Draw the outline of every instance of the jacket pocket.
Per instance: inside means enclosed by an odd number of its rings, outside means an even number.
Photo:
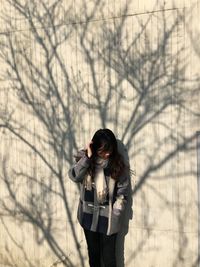
[[[121,211],[119,214],[117,210],[113,210],[111,216],[111,229],[110,234],[117,233],[120,229],[121,227],[122,215]]]

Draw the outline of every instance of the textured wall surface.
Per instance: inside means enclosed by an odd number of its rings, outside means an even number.
[[[68,179],[67,172],[74,159],[74,153],[88,143],[96,130],[105,127],[111,128],[126,147],[131,168],[131,180],[130,197],[123,226],[117,245],[118,267],[197,267],[199,258],[198,251],[198,227],[197,134],[200,128],[199,112],[200,92],[200,45],[200,0],[155,1],[79,0],[0,0],[0,136],[1,140],[0,145],[0,266],[33,267],[68,266],[88,266],[87,251],[82,230],[77,221],[76,214],[79,196],[79,187]]]

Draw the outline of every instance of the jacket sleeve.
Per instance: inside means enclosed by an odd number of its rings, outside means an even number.
[[[126,206],[126,204],[128,200],[129,191],[130,187],[130,175],[126,174],[124,174],[124,176],[117,182],[116,189],[116,199],[113,205],[113,207],[114,213],[119,214],[121,214],[124,210]]]
[[[84,151],[80,151],[82,152],[79,152],[80,156],[81,156],[79,160],[74,164],[72,166],[69,170],[68,173],[69,178],[73,181],[77,183],[82,182],[87,172],[90,165],[90,160],[86,155]]]

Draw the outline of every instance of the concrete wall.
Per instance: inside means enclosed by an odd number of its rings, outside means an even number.
[[[67,170],[74,160],[73,156],[79,148],[84,147],[98,128],[105,127],[111,128],[127,148],[131,170],[131,195],[117,249],[118,266],[143,267],[181,267],[198,266],[198,218],[197,151],[196,132],[200,129],[199,112],[199,80],[200,53],[199,46],[200,28],[199,24],[200,6],[199,0],[183,1],[66,1],[44,1],[1,0],[0,9],[0,47],[0,134],[1,138],[0,147],[1,162],[0,177],[0,236],[0,266],[38,267],[63,266],[88,266],[86,245],[82,230],[76,219],[79,192],[79,188],[67,178]]]

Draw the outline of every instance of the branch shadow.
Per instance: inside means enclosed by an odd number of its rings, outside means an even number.
[[[148,185],[154,194],[159,196],[165,205],[165,209],[171,210],[172,206],[155,188],[149,186],[148,182],[161,171],[181,153],[189,153],[197,148],[194,144],[196,134],[183,132],[182,119],[187,112],[199,119],[199,112],[194,113],[189,109],[187,98],[197,90],[196,80],[191,81],[185,77],[186,64],[184,64],[184,47],[174,44],[177,48],[173,52],[171,43],[174,33],[178,35],[183,18],[176,10],[170,13],[163,6],[159,12],[153,10],[150,14],[129,16],[129,2],[122,7],[122,16],[105,19],[97,19],[98,14],[103,17],[105,5],[103,1],[94,1],[94,6],[89,8],[86,1],[83,1],[81,21],[78,14],[72,16],[72,7],[63,8],[61,0],[55,1],[53,5],[47,5],[46,1],[41,1],[40,7],[34,0],[30,5],[23,5],[17,0],[10,0],[6,1],[24,20],[24,24],[30,31],[17,32],[14,24],[9,17],[4,17],[9,30],[2,34],[0,41],[1,52],[0,57],[7,67],[1,79],[9,82],[11,92],[0,112],[0,126],[4,133],[4,138],[10,140],[10,147],[18,141],[21,145],[17,147],[20,158],[25,157],[32,159],[28,170],[24,161],[14,167],[8,160],[9,152],[2,162],[2,181],[6,189],[11,206],[4,199],[0,200],[3,215],[27,222],[35,227],[38,245],[46,241],[58,260],[58,264],[62,262],[65,266],[75,266],[68,254],[56,238],[58,224],[54,217],[56,213],[54,203],[61,201],[64,212],[63,217],[67,222],[78,256],[80,266],[85,266],[85,260],[73,216],[72,202],[76,202],[76,194],[73,194],[74,200],[69,192],[70,186],[66,180],[67,167],[72,164],[74,151],[79,149],[80,134],[90,134],[85,123],[89,118],[89,127],[91,131],[97,128],[111,127],[121,138],[121,148],[128,164],[134,169],[135,188],[130,188],[129,199],[122,229],[118,236],[117,253],[119,267],[125,266],[125,241],[133,215],[133,201],[140,193],[148,214],[150,208],[147,195],[142,190]],[[130,266],[146,245],[152,232],[147,229],[153,226],[145,215],[142,222],[147,230],[147,234],[133,249],[126,261]],[[179,253],[172,266],[177,266],[187,244],[186,237],[179,244]],[[79,53],[74,64],[63,56],[66,48],[72,53]],[[184,219],[177,208],[176,219],[179,223],[180,233],[184,228]],[[156,41],[152,41],[151,24],[155,18],[157,25]],[[26,192],[25,201],[19,197],[21,187]],[[135,158],[145,164],[132,167]],[[173,121],[168,122],[169,111],[173,116]],[[16,109],[23,114],[25,118],[17,114]],[[167,175],[173,177],[173,169]],[[94,126],[90,121],[94,115]],[[62,13],[61,20],[58,15]],[[19,183],[24,180],[24,185]],[[64,231],[61,227],[60,232]]]

